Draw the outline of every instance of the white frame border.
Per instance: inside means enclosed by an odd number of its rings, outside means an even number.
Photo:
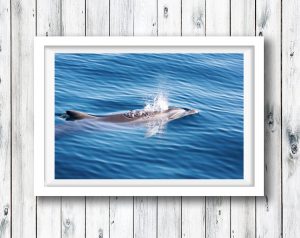
[[[34,159],[34,192],[35,196],[264,196],[264,103],[264,75],[263,66],[264,64],[263,37],[35,37],[34,48]],[[227,182],[228,185],[217,183],[213,184],[215,180],[200,185],[192,181],[188,186],[186,183],[177,183],[178,186],[171,184],[168,186],[157,185],[153,186],[132,183],[128,183],[121,185],[123,180],[116,180],[116,183],[99,186],[95,180],[83,180],[88,181],[89,185],[84,185],[76,180],[73,183],[68,180],[63,183],[57,183],[57,181],[46,181],[46,174],[50,172],[45,167],[45,135],[45,112],[47,109],[45,104],[46,84],[49,88],[49,82],[45,83],[46,79],[45,72],[45,48],[49,46],[65,48],[70,47],[113,47],[124,46],[128,47],[145,46],[157,46],[174,47],[178,46],[199,47],[252,47],[254,50],[253,54],[254,80],[251,94],[255,96],[250,99],[254,102],[254,111],[250,115],[254,120],[254,138],[244,133],[244,141],[253,141],[254,150],[247,153],[254,155],[253,178],[253,183],[244,185],[239,184],[235,181],[231,180],[221,180]],[[53,122],[50,122],[50,128],[54,126],[54,114],[53,116]],[[244,97],[244,104],[248,102]],[[175,184],[180,180],[173,180]]]

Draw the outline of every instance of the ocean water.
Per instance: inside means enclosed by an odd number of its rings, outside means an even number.
[[[55,179],[243,179],[243,54],[164,54],[126,54],[83,54],[57,53],[55,59]],[[170,107],[179,107],[199,110],[198,114],[190,115],[158,126],[149,124],[142,126],[122,126],[115,124],[107,124],[88,119],[72,121],[67,121],[62,115],[68,110],[74,110],[99,116],[126,112],[137,109],[164,109]]]

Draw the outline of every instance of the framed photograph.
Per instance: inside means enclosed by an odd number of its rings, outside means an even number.
[[[263,69],[264,65],[262,37],[36,37],[34,53],[35,60],[34,99],[34,190],[36,196],[264,196],[264,84]]]

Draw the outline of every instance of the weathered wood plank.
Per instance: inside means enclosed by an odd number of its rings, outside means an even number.
[[[37,237],[40,238],[60,238],[61,236],[61,197],[38,197],[37,204]]]
[[[256,1],[256,22],[257,26],[256,35],[264,35],[265,43],[265,63],[264,67],[265,73],[265,156],[265,196],[260,198],[256,198],[256,229],[257,237],[281,237],[281,0],[274,1],[262,0]]]
[[[86,0],[86,35],[89,36],[105,36],[109,35],[109,0],[93,1],[95,0]]]
[[[206,1],[206,35],[209,36],[226,36],[230,35],[230,0],[208,0],[210,1]]]
[[[255,1],[249,0],[231,0],[231,35],[236,36],[255,36],[255,28],[256,30],[255,21]]]
[[[134,238],[157,238],[157,197],[134,197]],[[134,0],[134,36],[157,36],[157,0]]]
[[[182,0],[182,35],[187,36],[191,35],[196,36],[198,35],[201,36],[205,35],[205,0]]]
[[[37,35],[40,36],[57,36],[61,35],[62,31],[61,26],[62,21],[61,16],[61,1],[59,0],[54,0],[50,1],[44,0],[38,0],[37,3],[37,15],[36,19],[37,23],[36,22],[37,28]]]
[[[134,23],[133,18],[133,0],[110,0],[110,35],[113,36],[132,36],[133,34]]]
[[[295,238],[300,236],[300,216],[299,212],[300,206],[300,191],[299,186],[300,174],[299,161],[300,157],[299,153],[300,141],[300,102],[299,98],[300,84],[300,47],[299,43],[300,35],[300,17],[299,13],[300,9],[300,3],[296,0],[289,0],[287,1],[283,1],[282,16],[282,89],[282,118],[283,122],[282,135],[282,166],[283,189],[282,193],[283,203],[283,237]]]
[[[137,197],[135,198],[134,199],[134,237],[137,238],[156,238],[157,236],[157,197]]]
[[[158,0],[158,35],[163,36],[177,36],[181,35],[181,0]]]
[[[11,225],[10,217],[11,215],[11,182],[10,178],[11,168],[11,76],[10,51],[11,47],[10,36],[11,31],[10,26],[10,1],[1,1],[0,4],[0,75],[0,215],[0,238],[6,238],[10,237]]]
[[[230,237],[230,199],[227,197],[207,197],[206,202],[206,237],[210,238],[213,237]]]
[[[108,238],[109,236],[109,197],[87,197],[86,200],[86,237],[91,237]]]
[[[177,238],[181,237],[181,197],[158,197],[157,220],[157,238]],[[158,36],[178,35],[177,36],[181,35],[181,0],[158,0]]]
[[[133,197],[110,197],[110,238],[132,238],[133,234],[134,224],[133,225],[134,204]],[[133,14],[133,0],[110,0],[110,35],[115,36],[132,36],[133,34],[134,21]]]
[[[62,7],[61,12],[62,10],[62,35],[69,36],[80,36],[85,35],[85,0],[61,0]]]
[[[66,237],[79,238],[85,237],[85,197],[62,197],[62,216],[61,223],[62,237]],[[62,34],[66,36],[85,36],[85,0],[62,0]]]
[[[231,237],[245,237],[249,238],[251,237],[255,237],[255,198],[251,197],[231,197]],[[255,36],[255,2],[251,0],[231,0],[231,35],[236,36]]]
[[[158,218],[157,225],[158,231],[157,237],[160,238],[180,238],[181,236],[181,197],[158,197]]]
[[[156,36],[157,34],[157,0],[134,0],[134,35],[137,36]]]
[[[231,236],[232,238],[241,237],[246,237],[248,238],[255,237],[255,198],[253,197],[232,197],[231,204]]]
[[[109,197],[86,197],[86,237],[90,237],[109,238]],[[86,36],[105,36],[109,35],[109,0],[98,1],[88,0],[86,2]]]
[[[133,198],[131,197],[111,197],[110,200],[110,238],[132,238],[133,236]]]
[[[205,197],[182,197],[182,238],[188,238],[205,237]],[[182,0],[182,36],[205,36],[205,0]]]
[[[37,237],[44,238],[52,238],[61,237],[61,197],[37,197]],[[61,5],[59,0],[48,1],[44,0],[38,0],[37,3],[37,19],[36,17],[37,35],[40,36],[57,36],[61,34]]]
[[[84,197],[62,197],[62,218],[61,220],[62,224],[61,230],[62,234],[62,238],[81,238],[85,237],[85,208]]]
[[[12,117],[12,232],[12,237],[36,237],[36,199],[33,193],[33,102],[33,38],[35,35],[35,15],[36,13],[34,0],[13,0],[11,1],[12,31],[11,29],[12,61]]]
[[[205,218],[206,220],[205,211],[205,197],[183,197],[182,200],[182,238],[190,238],[205,237]]]
[[[230,197],[207,197],[206,202],[206,237],[222,237],[222,238],[230,236]],[[230,35],[230,0],[211,0],[206,2],[206,35],[211,36],[226,36]]]

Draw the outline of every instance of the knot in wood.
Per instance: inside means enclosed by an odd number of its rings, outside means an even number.
[[[297,152],[298,154],[298,145],[299,141],[298,134],[295,134],[292,130],[288,130],[288,138],[290,146],[290,157],[291,159],[295,159],[296,157]]]
[[[68,227],[70,227],[71,223],[70,219],[68,217],[65,222],[65,226]]]
[[[267,212],[269,212],[269,200],[267,194],[265,197],[265,207]]]
[[[272,129],[274,125],[274,119],[273,114],[274,113],[270,112],[268,114],[268,121],[267,119],[269,129]]]
[[[98,232],[99,232],[99,234],[98,238],[103,238],[103,230],[100,228]]]
[[[197,28],[201,28],[202,22],[201,17],[197,17],[196,22],[196,24]]]
[[[4,216],[7,216],[9,211],[9,208],[7,204],[5,207],[4,205]]]
[[[292,143],[294,144],[291,144],[291,152],[293,155],[297,154],[298,150],[298,147],[296,143]]]
[[[168,7],[165,6],[164,9],[164,17],[167,18],[168,16]]]

